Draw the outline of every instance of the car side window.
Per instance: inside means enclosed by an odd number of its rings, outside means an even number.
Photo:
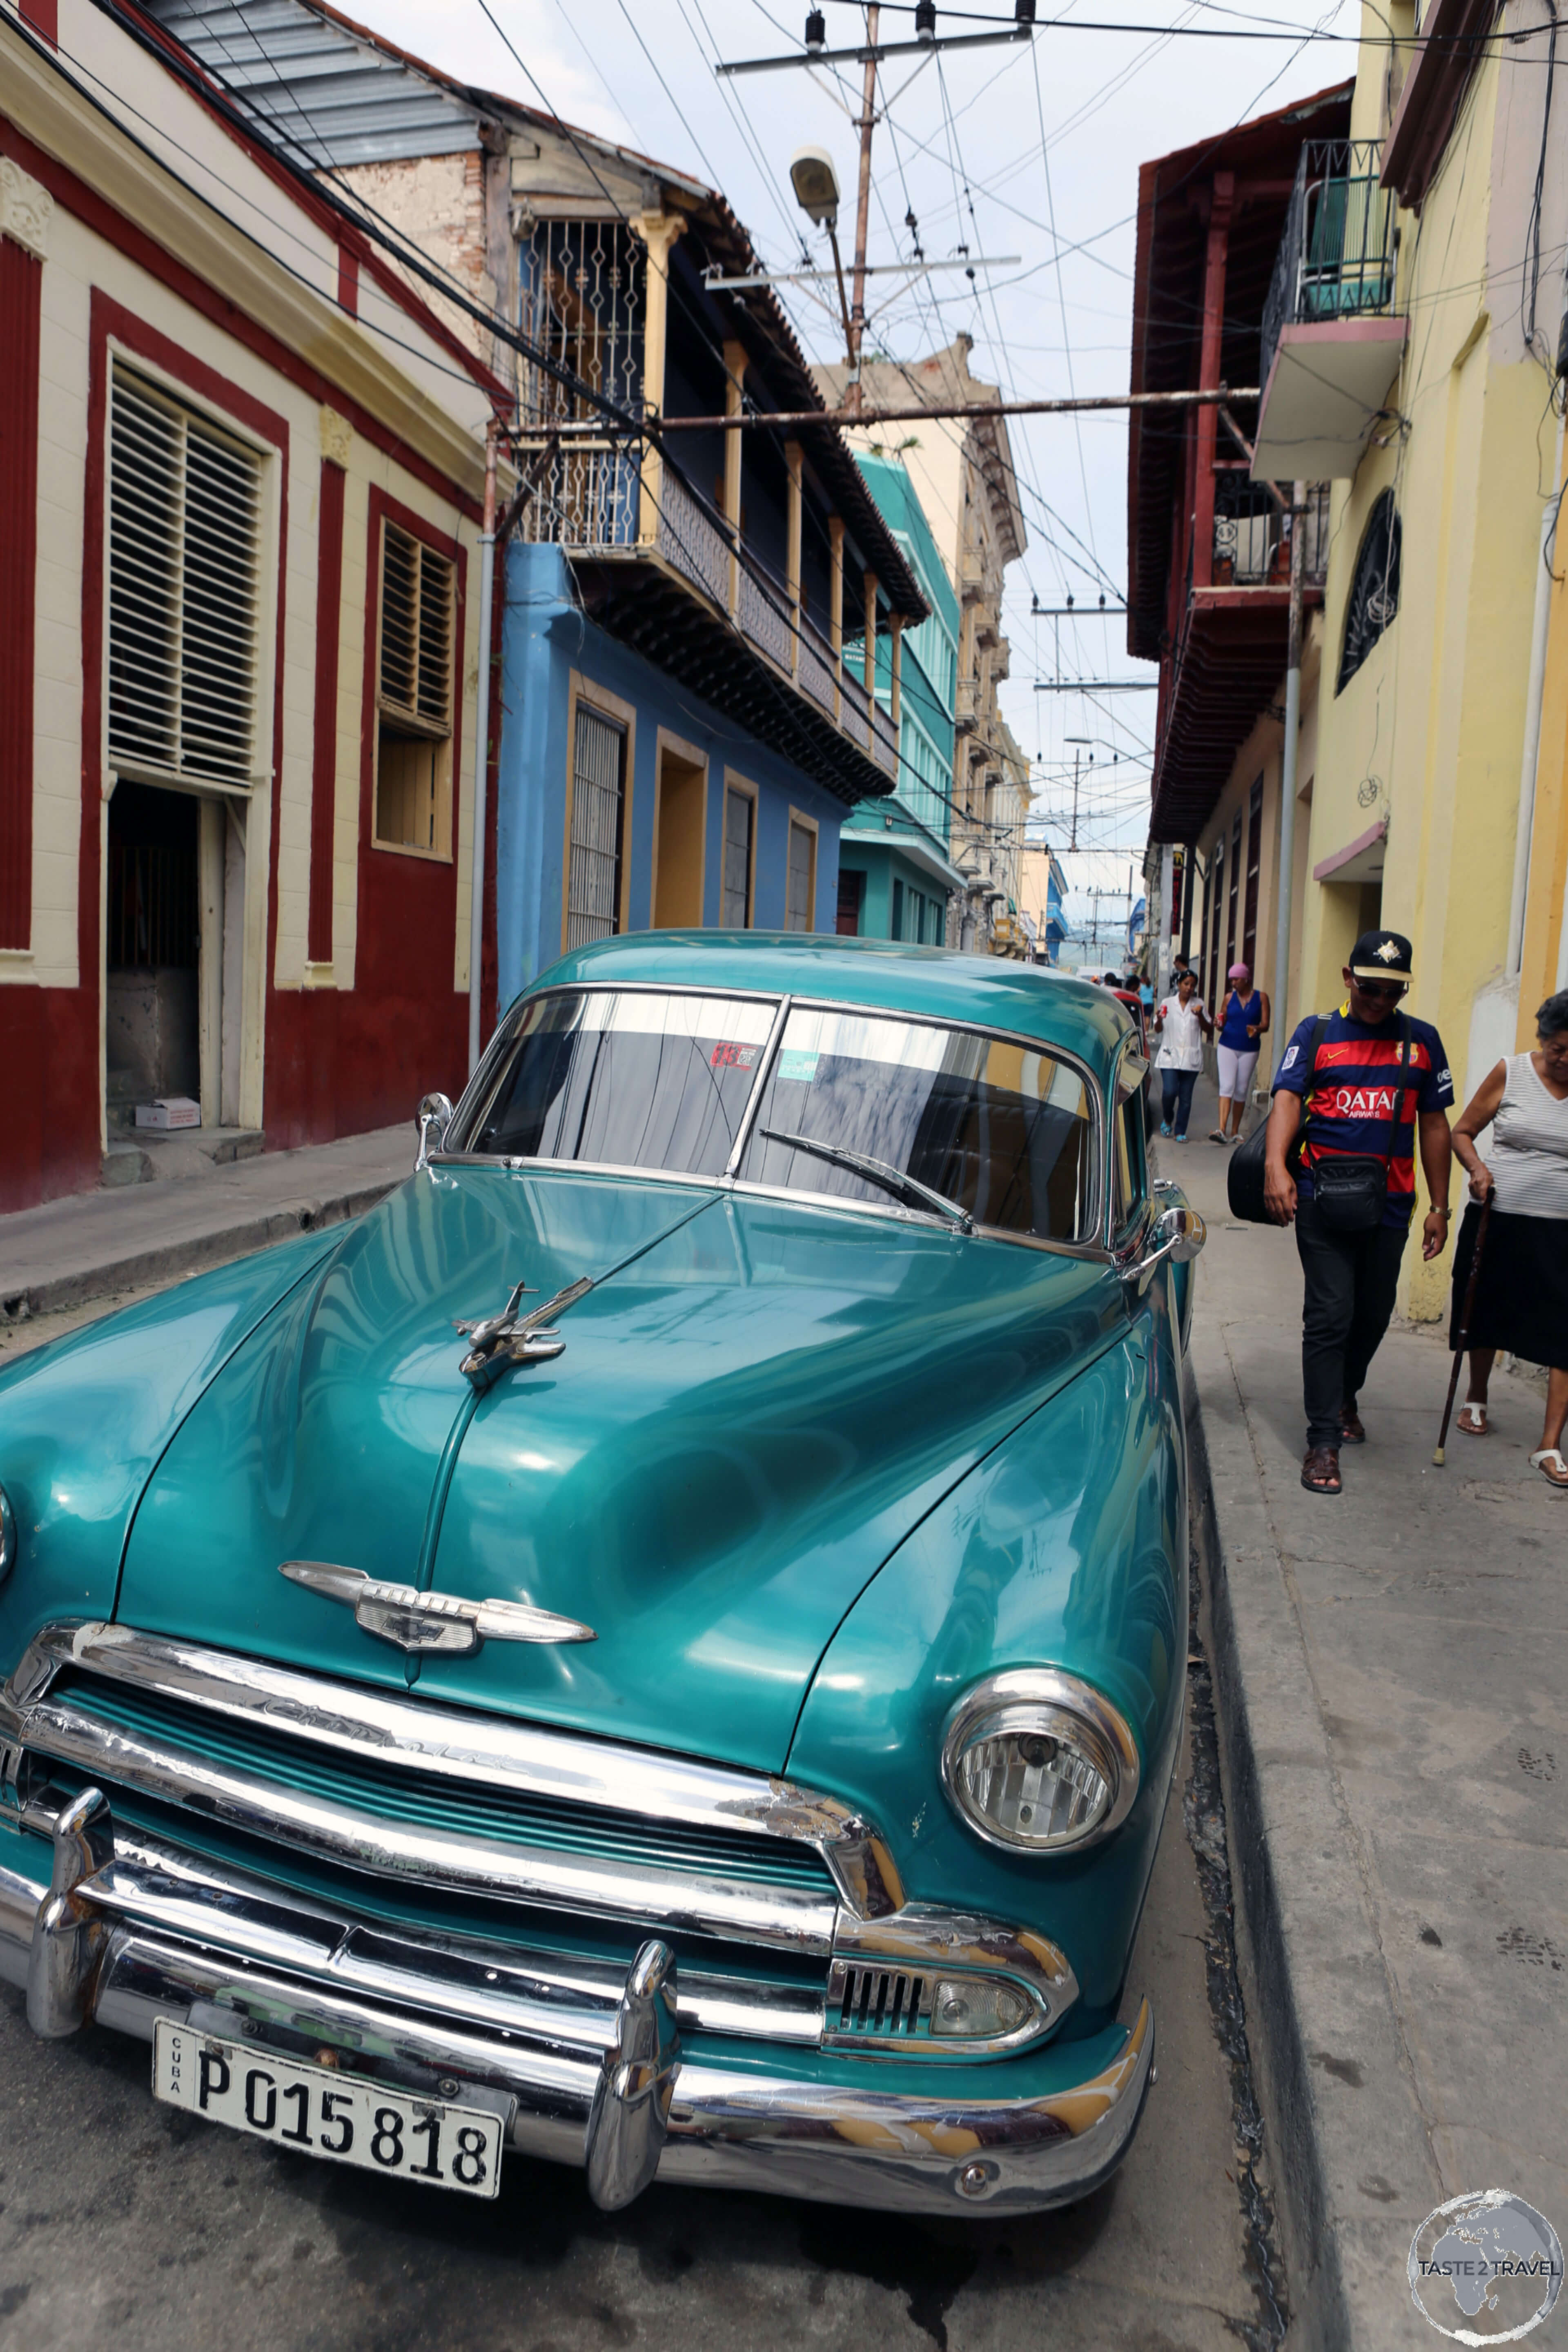
[[[1112,1226],[1117,1238],[1125,1234],[1142,1211],[1147,1191],[1144,1149],[1143,1064],[1132,1057],[1124,1057],[1119,1075],[1111,1140]]]

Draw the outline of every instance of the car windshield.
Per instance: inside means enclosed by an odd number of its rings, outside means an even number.
[[[448,1139],[451,1150],[720,1175],[727,1164],[777,1008],[775,1003],[721,996],[632,991],[569,991],[527,999],[510,1017],[500,1055],[477,1108]]]
[[[1091,1238],[1093,1208],[1092,1117],[1088,1090],[1078,1070],[1047,1052],[983,1034],[900,1019],[800,1007],[792,1010],[738,1173],[742,1180],[890,1206],[889,1183],[804,1147],[805,1140],[876,1160],[964,1209],[979,1225],[1057,1241]]]

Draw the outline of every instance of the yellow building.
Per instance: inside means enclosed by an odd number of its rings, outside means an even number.
[[[1568,213],[1568,144],[1550,121],[1545,25],[1534,7],[1435,0],[1415,40],[1412,10],[1394,0],[1388,16],[1368,5],[1348,142],[1305,152],[1264,328],[1263,386],[1253,477],[1331,481],[1315,738],[1310,761],[1298,761],[1292,985],[1275,1030],[1342,996],[1342,971],[1357,931],[1377,920],[1411,936],[1416,969],[1409,1009],[1438,1024],[1461,1105],[1503,1053],[1532,1035],[1534,1007],[1562,976],[1568,688],[1568,614],[1542,555],[1563,475],[1555,359],[1563,304],[1561,257]],[[1447,1297],[1447,1261],[1424,1269],[1412,1252],[1405,1267],[1409,1312],[1435,1318]]]
[[[1556,526],[1568,480],[1559,436],[1559,480],[1543,544],[1543,566],[1548,608],[1538,753],[1524,872],[1521,936],[1521,975],[1515,1050],[1533,1045],[1535,1010],[1547,995],[1568,989],[1568,540]]]

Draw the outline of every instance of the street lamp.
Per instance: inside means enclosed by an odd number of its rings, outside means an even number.
[[[809,144],[798,148],[790,161],[789,174],[798,203],[815,225],[826,228],[830,242],[840,302],[847,365],[853,376],[857,372],[858,356],[837,236],[837,226],[840,192],[832,156],[824,147]]]

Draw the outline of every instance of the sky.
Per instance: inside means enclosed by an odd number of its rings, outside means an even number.
[[[1136,196],[1140,163],[1352,76],[1358,52],[1351,40],[1321,37],[1359,28],[1355,0],[1040,0],[1034,40],[891,60],[883,66],[874,142],[869,257],[955,261],[894,291],[868,324],[868,347],[906,362],[970,332],[972,372],[1018,399],[1125,391],[1129,381]],[[801,143],[825,145],[835,158],[851,241],[860,68],[799,68],[721,80],[713,63],[801,52],[807,0],[354,0],[348,13],[452,74],[552,110],[723,190],[771,269],[826,263],[826,246],[793,203],[787,163]],[[1007,575],[1004,620],[1013,650],[1004,714],[1034,764],[1031,833],[1063,853],[1075,929],[1101,920],[1108,952],[1147,833],[1153,692],[1036,693],[1038,679],[1153,680],[1126,652],[1125,619],[1098,613],[1126,595],[1126,413],[1014,420],[1009,427],[1029,544]],[[780,294],[813,358],[842,358],[837,312],[787,287]],[[1005,29],[1012,0],[972,0],[968,14],[938,8],[941,35]],[[853,0],[822,0],[830,49],[865,40],[865,9]],[[881,12],[880,41],[913,38],[913,1]],[[1060,622],[1034,616],[1072,595],[1075,614]],[[1079,769],[1077,854],[1070,845],[1075,759]]]

